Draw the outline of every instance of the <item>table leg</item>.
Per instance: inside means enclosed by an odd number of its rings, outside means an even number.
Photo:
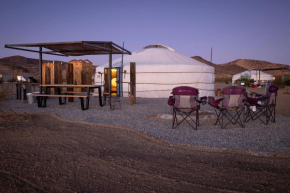
[[[23,85],[23,102],[26,102],[27,101],[27,97],[28,89],[29,85]]]
[[[64,97],[64,102],[62,101],[62,97],[59,97],[59,104],[61,105],[66,104],[66,97]],[[56,87],[57,94],[61,95],[61,89],[59,86],[57,89]]]
[[[42,107],[44,108],[46,107],[46,99],[48,98],[44,96],[44,97],[41,97],[40,101],[41,100]],[[47,94],[48,93],[48,89],[50,88],[46,87],[44,88],[44,94]],[[42,88],[42,87],[41,87]],[[41,89],[42,90],[42,89]]]
[[[88,86],[87,91],[87,96],[88,96],[86,100],[86,108],[89,109],[89,103],[90,95],[89,97],[90,93],[90,89]]]
[[[99,100],[99,104],[102,108],[104,106],[102,102],[102,98],[101,87],[98,87]]]
[[[16,100],[19,100],[19,85],[20,84],[16,83]]]
[[[20,84],[18,88],[19,90],[19,100],[22,100],[22,91],[21,86]]]

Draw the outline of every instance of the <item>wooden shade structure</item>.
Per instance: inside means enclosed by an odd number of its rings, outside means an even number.
[[[73,56],[96,55],[109,55],[109,80],[111,80],[112,56],[114,54],[127,54],[131,55],[131,52],[114,43],[110,41],[75,41],[73,42],[63,42],[41,43],[15,44],[6,44],[5,47],[6,48],[32,52],[39,53],[40,78],[40,84],[42,84],[42,54],[46,54],[62,56]],[[109,93],[110,109],[111,107],[111,82],[109,85]],[[43,48],[46,49],[47,50],[43,50]],[[35,49],[38,48],[38,50]]]

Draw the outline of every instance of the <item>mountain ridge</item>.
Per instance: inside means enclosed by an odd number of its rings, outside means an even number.
[[[208,61],[199,56],[194,56],[190,58],[192,58],[201,62],[209,65],[215,68],[215,72],[216,78],[227,78],[231,77],[235,74],[248,70],[255,69],[278,68],[290,68],[290,66],[285,64],[272,63],[267,61],[258,60],[246,59],[238,59],[227,63],[219,64],[215,64]],[[280,76],[282,72],[280,71],[282,70],[272,70],[265,72],[274,76]]]

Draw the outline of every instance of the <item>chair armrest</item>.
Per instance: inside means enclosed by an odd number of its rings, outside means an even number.
[[[198,101],[198,99],[195,100],[200,104],[205,105],[207,102],[207,96],[205,96],[201,97]]]
[[[167,102],[169,106],[173,106],[175,102],[175,100],[174,96],[169,96],[168,102]]]
[[[219,103],[224,99],[222,98],[220,98],[216,100],[215,101],[214,97],[207,97],[209,98],[208,103],[209,105],[215,108],[218,107]]]

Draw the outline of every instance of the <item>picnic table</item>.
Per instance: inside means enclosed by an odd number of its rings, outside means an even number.
[[[66,103],[66,98],[69,97],[79,98],[81,102],[81,110],[85,110],[89,109],[89,104],[90,96],[92,96],[91,90],[96,89],[97,87],[98,91],[99,100],[99,104],[101,107],[103,106],[102,101],[102,94],[101,87],[104,85],[84,85],[64,84],[46,84],[44,85],[39,85],[41,90],[44,92],[38,94],[34,94],[33,92],[32,96],[36,96],[38,100],[38,107],[46,107],[46,99],[49,97],[58,97],[59,99],[59,104],[62,105]],[[85,88],[87,92],[81,92],[65,91],[61,91],[61,88]],[[49,91],[50,88],[55,88],[56,92],[54,94],[50,94]],[[84,99],[86,99],[86,106],[84,103]],[[63,100],[64,97],[64,102]]]

